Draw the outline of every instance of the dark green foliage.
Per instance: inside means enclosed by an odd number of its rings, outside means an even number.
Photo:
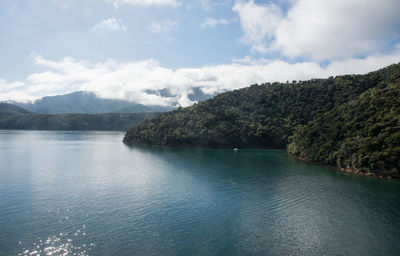
[[[326,79],[315,79],[308,81],[288,83],[267,83],[221,94],[209,100],[188,107],[165,113],[128,130],[124,140],[126,144],[144,144],[217,147],[288,148],[290,154],[313,160],[349,168],[366,168],[365,171],[379,170],[387,176],[389,172],[398,173],[400,145],[399,115],[400,107],[399,97],[400,75],[400,64],[364,75],[349,75]]]
[[[318,116],[308,124],[298,128],[292,137],[288,147],[289,153],[308,159],[363,172],[372,172],[377,174],[394,176],[399,174],[400,158],[400,69],[392,70],[391,76],[383,82],[368,90],[357,97],[329,111]]]
[[[159,113],[121,113],[91,114],[68,114],[50,115],[33,113],[19,107],[10,104],[0,103],[0,129],[13,129],[36,130],[121,130],[125,130],[129,127],[137,124],[146,119],[155,117]]]

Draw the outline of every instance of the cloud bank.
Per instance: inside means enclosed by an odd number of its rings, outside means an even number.
[[[198,68],[186,68],[172,69],[161,66],[157,61],[152,59],[134,62],[119,62],[112,60],[104,62],[94,63],[87,61],[78,61],[70,57],[66,57],[59,61],[48,60],[40,56],[34,57],[35,64],[47,71],[29,74],[24,81],[8,82],[0,78],[0,101],[31,101],[41,97],[68,93],[81,90],[94,92],[101,97],[107,98],[124,99],[146,105],[177,106],[187,106],[193,104],[188,95],[193,92],[194,87],[200,88],[204,93],[211,94],[246,87],[252,84],[257,83],[293,80],[305,80],[313,78],[322,78],[342,74],[366,73],[400,61],[400,45],[397,45],[394,51],[387,54],[375,54],[363,59],[352,58],[333,62],[325,67],[315,62],[304,62],[292,64],[281,60],[256,60],[250,57],[234,61],[230,64],[222,65],[206,66]],[[165,97],[148,93],[149,90],[158,91],[156,90],[168,89],[174,97]]]

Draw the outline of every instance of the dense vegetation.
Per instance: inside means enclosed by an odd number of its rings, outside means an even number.
[[[36,130],[121,130],[125,130],[129,127],[137,124],[146,119],[154,117],[159,114],[155,113],[117,113],[95,114],[63,114],[55,115],[39,114],[33,113],[22,108],[6,103],[0,103],[0,129],[13,129]]]
[[[380,175],[395,175],[399,173],[400,159],[400,70],[396,71],[389,79],[346,103],[318,116],[308,124],[298,128],[294,134],[288,147],[289,153],[308,159],[362,172],[375,172]]]
[[[400,73],[400,64],[364,75],[349,75],[289,83],[267,83],[221,94],[209,100],[191,106],[162,114],[154,119],[148,120],[128,130],[123,142],[130,144],[146,144],[192,146],[218,147],[287,148],[290,154],[310,160],[317,161],[367,172],[378,172],[384,175],[399,175],[400,143],[399,139],[400,109],[399,99]]]

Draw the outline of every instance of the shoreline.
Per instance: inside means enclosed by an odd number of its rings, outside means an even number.
[[[387,179],[400,180],[400,176],[382,175],[382,171],[378,171],[377,173],[371,172],[365,172],[360,169],[354,169],[347,167],[345,168],[327,164],[323,162],[319,162],[311,160],[307,158],[299,156],[291,155],[288,153],[287,149],[267,148],[238,148],[244,150],[260,149],[269,150],[280,150],[285,151],[288,157],[310,164],[328,167],[340,172],[350,173],[356,175],[370,177],[375,177],[383,179]],[[134,146],[154,146],[158,147],[179,148],[190,148],[213,149],[230,149],[234,150],[236,148],[228,147],[215,147],[199,146],[179,145],[181,146],[173,145],[154,145],[143,143],[128,143],[123,140],[122,143],[129,147]]]
[[[365,172],[360,169],[354,169],[347,167],[345,168],[331,165],[321,162],[316,162],[304,157],[296,156],[288,154],[288,156],[297,160],[311,164],[312,164],[329,167],[333,168],[337,171],[362,176],[370,177],[374,177],[384,179],[389,179],[400,180],[400,177],[393,176],[387,175],[379,175],[379,173],[367,172]]]

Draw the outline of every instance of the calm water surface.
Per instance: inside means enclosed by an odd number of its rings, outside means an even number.
[[[93,132],[72,132],[0,131],[0,255],[105,255],[329,255],[400,255],[400,182],[350,175],[337,172],[328,168],[305,164],[288,158],[283,151],[255,150],[226,150],[147,147],[128,147],[122,144],[123,133]]]

